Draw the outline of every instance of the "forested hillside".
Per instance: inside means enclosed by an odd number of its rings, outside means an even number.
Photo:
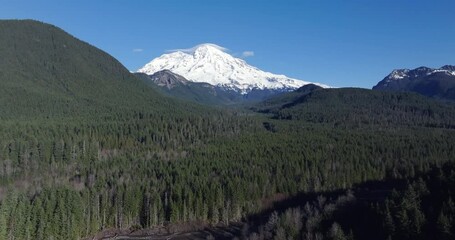
[[[67,117],[96,118],[106,117],[112,118],[119,113],[127,115],[131,112],[149,111],[169,112],[170,106],[176,111],[184,110],[183,102],[175,103],[152,90],[134,76],[113,57],[94,47],[73,37],[57,27],[35,21],[4,20],[0,22],[0,51],[2,55],[0,62],[0,111],[2,119],[26,119]]]
[[[346,190],[368,181],[411,179],[452,161],[455,155],[454,106],[429,100],[414,94],[378,92],[356,89],[311,90],[285,98],[287,103],[274,102],[274,109],[258,105],[259,112],[249,111],[217,110],[170,99],[161,95],[133,76],[117,61],[105,53],[72,37],[55,27],[32,21],[0,21],[0,54],[5,57],[0,60],[0,239],[79,239],[109,228],[127,229],[150,228],[178,223],[191,223],[203,226],[243,221],[271,206],[275,200],[291,198],[300,194]],[[449,206],[443,213],[448,222],[452,224],[453,212]],[[400,203],[391,195],[389,208]],[[379,205],[378,213],[386,213],[386,205]],[[300,227],[291,237],[300,236]],[[363,237],[354,231],[353,237]]]
[[[414,93],[384,92],[353,88],[325,89],[309,86],[305,86],[295,92],[281,95],[270,99],[254,106],[252,109],[259,112],[271,114],[274,119],[300,120],[307,122],[326,124],[349,127],[368,126],[398,127],[399,126],[419,126],[445,128],[455,128],[455,105],[450,103],[445,104]]]

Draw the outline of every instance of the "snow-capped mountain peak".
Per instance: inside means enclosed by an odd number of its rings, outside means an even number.
[[[455,100],[455,77],[455,66],[447,65],[440,68],[419,67],[414,69],[399,69],[393,71],[382,80],[377,83],[373,88],[373,90],[391,91],[398,91],[415,92],[430,97],[441,99]]]
[[[201,44],[189,49],[175,49],[166,54],[154,59],[137,71],[150,75],[162,70],[169,70],[184,77],[190,81],[197,82],[205,82],[217,86],[238,91],[245,94],[254,89],[296,89],[302,86],[311,83],[279,75],[270,73],[261,70],[248,64],[243,60],[235,57],[227,53],[227,49],[214,44],[206,43],[208,44]],[[329,87],[325,85],[316,83],[314,84],[324,87]]]
[[[386,83],[404,79],[412,79],[421,77],[425,76],[429,76],[437,73],[441,73],[452,76],[455,76],[455,66],[454,66],[447,65],[440,68],[436,69],[425,67],[419,67],[415,69],[412,70],[408,69],[396,69],[394,70],[382,80]]]

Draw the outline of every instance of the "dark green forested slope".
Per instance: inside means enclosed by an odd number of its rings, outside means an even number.
[[[452,161],[455,155],[454,110],[452,105],[434,102],[412,94],[384,93],[353,89],[313,90],[293,93],[297,98],[287,96],[284,104],[276,101],[273,108],[261,106],[256,108],[268,114],[210,109],[165,98],[146,86],[127,71],[113,58],[52,26],[32,21],[0,21],[0,54],[9,57],[1,59],[0,78],[0,239],[78,239],[108,228],[145,228],[187,222],[203,225],[238,221],[267,207],[272,200],[304,193],[348,189],[356,184],[372,180],[402,179],[411,178]]]
[[[0,117],[4,119],[22,117],[54,117],[58,115],[62,116],[95,115],[106,114],[117,108],[122,110],[114,110],[120,112],[130,110],[149,109],[147,110],[169,109],[168,100],[145,86],[142,82],[138,80],[123,66],[114,58],[100,50],[80,41],[56,27],[34,21],[4,20],[0,22],[0,51],[1,55],[0,64]]]
[[[260,112],[272,114],[274,119],[303,120],[309,122],[326,124],[341,125],[355,125],[402,126],[419,126],[453,128],[455,127],[455,114],[454,116],[455,105],[450,103],[445,104],[413,93],[384,92],[353,88],[325,89],[304,86],[295,92],[281,95],[270,99],[253,107],[253,109]]]

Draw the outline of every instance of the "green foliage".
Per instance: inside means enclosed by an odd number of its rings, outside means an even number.
[[[32,21],[0,21],[0,147],[0,185],[3,195],[0,206],[0,239],[78,239],[108,228],[148,228],[170,223],[196,222],[225,224],[259,212],[277,195],[290,196],[303,192],[315,192],[349,188],[358,183],[373,180],[408,178],[429,170],[431,165],[440,166],[455,157],[454,106],[430,101],[411,94],[380,93],[363,90],[316,90],[304,96],[304,101],[267,111],[273,114],[273,119],[255,112],[219,110],[169,99],[159,94],[132,75],[112,57],[52,26]],[[333,235],[326,234],[334,222],[321,228],[318,224],[334,212],[319,203],[319,209],[311,212],[311,219],[303,221],[299,210],[291,211],[272,221],[269,229],[274,237],[304,237],[301,229],[307,226],[312,237],[349,237],[341,222],[333,228]],[[395,211],[395,205],[389,208],[392,221],[401,223],[394,229],[411,226],[417,230],[407,231],[408,236],[419,235],[427,222],[414,197],[422,192],[417,185],[399,205],[401,211]],[[441,233],[452,234],[447,227],[452,218],[453,203],[448,202],[440,214]],[[317,211],[326,212],[324,216],[317,215]]]
[[[164,112],[180,111],[185,107],[183,103],[175,103],[154,91],[133,75],[113,57],[98,49],[69,35],[56,27],[38,22],[26,20],[1,20],[0,25],[0,51],[2,55],[0,62],[0,119],[8,119],[65,118],[92,118],[97,119],[122,117],[123,114],[127,115],[144,111],[157,114]]]
[[[383,217],[384,224],[386,233],[394,238],[401,239],[426,239],[435,237],[439,239],[450,239],[455,232],[453,218],[454,220],[455,208],[452,200],[455,195],[453,191],[455,185],[454,170],[455,168],[453,164],[447,164],[440,168],[436,168],[424,176],[424,179],[420,178],[416,180],[412,180],[402,192],[394,191],[379,211]]]
[[[295,92],[278,96],[255,106],[253,109],[261,112],[273,114],[273,117],[277,119],[300,120],[321,124],[325,124],[336,127],[353,128],[370,128],[374,126],[385,128],[393,128],[399,126],[405,126],[409,127],[416,126],[443,128],[455,128],[455,106],[451,103],[444,104],[438,101],[427,98],[420,95],[411,93],[389,92],[385,92],[351,88],[329,89],[314,88]]]
[[[455,205],[453,201],[455,181],[455,163],[447,163],[440,167],[434,167],[429,171],[421,174],[417,177],[408,177],[402,180],[396,181],[385,180],[368,183],[359,184],[345,194],[338,191],[326,192],[318,196],[307,194],[302,195],[289,205],[271,213],[266,223],[260,224],[253,222],[249,222],[250,225],[257,225],[258,232],[248,232],[249,239],[254,239],[258,234],[260,239],[319,239],[323,237],[329,239],[453,239],[455,231]],[[389,190],[390,187],[397,187],[397,190]],[[308,201],[301,201],[302,197],[306,197]]]

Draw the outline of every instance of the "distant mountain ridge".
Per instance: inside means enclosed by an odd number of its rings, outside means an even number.
[[[161,87],[165,87],[169,89],[171,89],[175,87],[180,84],[186,85],[189,81],[183,77],[168,70],[164,70],[157,72],[152,75],[149,76],[150,79],[159,86]]]
[[[406,91],[415,92],[426,96],[435,98],[455,100],[455,66],[451,65],[446,65],[437,69],[425,67],[421,67],[414,69],[398,69],[394,70],[374,87],[373,90],[400,91]]]
[[[163,70],[150,75],[143,73],[135,73],[136,77],[143,81],[145,84],[167,96],[179,99],[198,103],[206,105],[227,105],[239,102],[241,101],[241,95],[236,92],[225,90],[207,83],[201,83],[189,81],[183,77],[168,70]]]
[[[255,90],[270,90],[290,91],[310,83],[285,76],[269,73],[249,65],[242,59],[236,58],[225,52],[225,48],[212,44],[202,44],[189,49],[176,50],[175,52],[166,54],[154,59],[137,71],[151,75],[162,70],[169,70],[184,77],[188,80],[194,82],[203,82],[229,90],[240,92],[242,94],[247,94]],[[313,83],[323,87],[327,87],[325,84]]]
[[[285,92],[284,90],[264,89],[265,90],[254,89],[246,94],[242,94],[236,91],[213,85],[203,82],[192,82],[183,77],[168,70],[163,70],[150,75],[143,73],[135,73],[136,76],[149,86],[162,93],[171,97],[194,102],[206,105],[226,105],[237,104],[245,102],[251,102],[260,101],[272,96]]]
[[[137,77],[153,88],[167,95],[172,97],[207,105],[228,105],[246,102],[254,102],[261,101],[275,95],[289,91],[286,89],[254,89],[246,94],[243,94],[234,90],[212,85],[204,82],[193,82],[188,80],[182,76],[169,70],[162,70],[150,75],[143,73],[134,73]],[[309,84],[304,86],[315,85],[313,84]]]

